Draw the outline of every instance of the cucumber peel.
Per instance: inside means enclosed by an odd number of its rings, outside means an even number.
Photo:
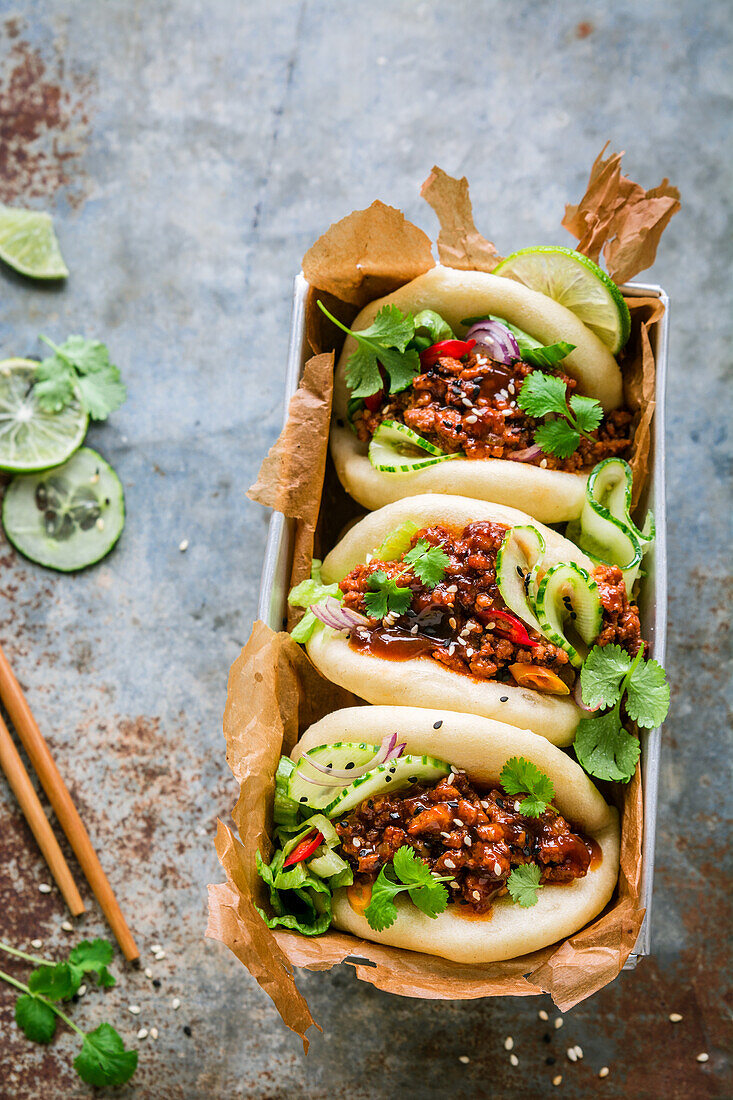
[[[343,789],[324,811],[327,817],[333,819],[351,811],[367,799],[377,797],[390,791],[421,782],[429,782],[449,775],[450,767],[447,763],[427,755],[419,756],[407,755],[389,761],[368,772]]]
[[[588,647],[594,642],[600,631],[602,623],[602,606],[597,585],[587,572],[575,563],[562,563],[549,569],[540,583],[535,604],[542,632],[549,640],[567,653],[570,662],[576,669],[581,667]],[[565,626],[569,619],[580,640],[575,645],[567,638]]]
[[[378,745],[363,743],[337,742],[337,743],[315,747],[301,757],[291,773],[288,782],[288,796],[295,804],[313,809],[322,809],[330,804],[340,788],[320,782],[327,777],[310,765],[310,760],[340,770],[348,770],[352,767],[359,767],[370,762],[380,749]]]
[[[507,533],[497,554],[496,563],[497,586],[507,607],[531,627],[542,634],[542,628],[531,602],[537,589],[538,573],[545,550],[545,541],[539,531],[531,525],[520,525],[511,528]]]

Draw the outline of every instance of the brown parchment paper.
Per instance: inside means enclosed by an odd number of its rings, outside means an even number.
[[[634,947],[644,913],[638,908],[643,820],[640,769],[627,787],[607,787],[606,796],[615,800],[621,812],[621,855],[618,891],[605,911],[590,925],[563,943],[505,963],[470,966],[372,943],[333,930],[313,939],[285,931],[269,932],[254,907],[265,902],[253,859],[258,846],[267,859],[274,770],[281,752],[288,752],[303,729],[330,711],[362,701],[323,679],[291,637],[256,623],[250,640],[231,670],[224,724],[228,762],[241,789],[233,817],[237,832],[220,823],[216,844],[227,882],[210,887],[208,935],[228,945],[274,1001],[285,1023],[304,1038],[313,1018],[293,979],[293,966],[322,971],[346,960],[355,966],[358,978],[397,995],[442,999],[547,993],[565,1011],[615,978]],[[284,430],[266,458],[250,497],[281,511],[297,523],[292,584],[307,576],[313,550],[320,556],[337,540],[341,527],[360,511],[341,488],[328,455],[334,357],[343,339],[315,306],[318,297],[347,324],[365,302],[396,288],[434,265],[426,236],[391,207],[377,203],[334,224],[307,253],[302,267],[313,288],[306,308],[306,331],[315,355],[307,365]],[[637,186],[623,178],[613,157],[610,168],[600,155],[593,168],[589,193],[571,215],[598,254],[610,232],[625,246],[625,255],[646,256],[661,234],[660,218],[651,226]],[[653,426],[655,369],[652,333],[664,310],[658,299],[629,298],[633,331],[621,362],[626,402],[637,418],[633,457],[636,499],[648,474]],[[491,270],[497,251],[475,230],[466,180],[453,180],[436,167],[422,189],[441,221],[440,259],[446,266]],[[660,196],[644,192],[644,201]]]

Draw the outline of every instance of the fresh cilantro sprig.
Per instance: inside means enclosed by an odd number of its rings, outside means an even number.
[[[404,614],[410,606],[412,598],[412,590],[406,586],[400,586],[382,570],[378,570],[370,575],[368,584],[369,590],[365,595],[365,605],[368,615],[374,618],[382,619],[390,612],[400,615]]]
[[[425,539],[421,538],[409,552],[404,556],[403,561],[412,566],[414,573],[428,589],[433,590],[443,578],[445,571],[450,559],[442,548],[442,544],[432,545]]]
[[[513,869],[507,881],[507,887],[513,901],[522,907],[527,908],[534,906],[538,899],[538,890],[543,888],[540,882],[541,870],[537,864],[524,864]]]
[[[99,341],[86,339],[78,335],[72,335],[61,345],[57,345],[44,335],[39,338],[53,350],[53,355],[43,360],[36,369],[34,391],[40,407],[48,412],[55,413],[60,411],[70,403],[78,390],[93,420],[105,420],[109,414],[121,406],[126,398],[127,392],[118,368],[111,361],[107,347]]]
[[[317,304],[324,314],[339,328],[357,341],[358,348],[349,358],[346,365],[346,380],[353,398],[362,398],[378,392],[384,387],[379,368],[380,363],[389,377],[389,393],[396,393],[408,388],[420,370],[419,352],[414,348],[406,347],[415,335],[415,319],[409,314],[404,314],[396,305],[385,305],[378,312],[371,326],[359,331],[353,331],[333,316],[319,299]]]
[[[592,440],[591,432],[597,429],[603,418],[603,411],[599,401],[579,395],[574,395],[567,399],[567,384],[557,377],[535,370],[524,381],[516,402],[529,415],[536,418],[552,415],[558,417],[547,421],[536,430],[534,439],[544,452],[562,458],[567,458],[577,450],[582,436]]]
[[[642,728],[654,729],[663,722],[669,709],[670,691],[664,668],[653,660],[644,660],[642,647],[634,659],[618,645],[612,644],[604,647],[595,646],[588,655],[580,672],[582,699],[588,706],[608,708],[602,714],[581,719],[578,725],[574,746],[577,758],[587,772],[600,779],[628,782],[633,775],[641,751],[638,739],[624,727],[621,712],[622,702],[629,718]]]
[[[78,1074],[85,1082],[98,1087],[123,1085],[133,1076],[138,1062],[138,1051],[125,1049],[122,1039],[110,1024],[103,1023],[90,1032],[83,1031],[58,1007],[58,1002],[68,1001],[77,993],[84,975],[95,973],[98,985],[106,988],[116,984],[107,967],[113,956],[112,946],[105,939],[82,942],[70,952],[68,961],[52,963],[28,954],[0,941],[0,949],[13,956],[38,965],[30,974],[26,984],[0,970],[0,978],[20,991],[15,1007],[15,1021],[29,1040],[47,1044],[54,1038],[58,1018],[82,1038],[82,1047],[73,1064]]]
[[[522,757],[513,757],[505,763],[500,776],[501,787],[511,796],[523,794],[529,795],[521,802],[521,813],[528,817],[539,817],[553,800],[555,793],[553,782],[536,765]]]
[[[395,896],[406,890],[413,903],[427,916],[434,918],[446,910],[449,893],[443,884],[454,876],[437,876],[432,873],[428,865],[418,857],[413,849],[408,846],[401,846],[394,855],[392,868],[399,882],[388,876],[388,865],[383,866],[373,886],[370,903],[365,910],[365,916],[370,927],[376,931],[381,931],[391,926],[397,918],[397,909],[393,900]]]

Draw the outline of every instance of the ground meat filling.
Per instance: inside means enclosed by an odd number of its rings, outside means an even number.
[[[428,655],[451,670],[479,678],[513,682],[511,665],[533,665],[551,671],[570,687],[575,679],[566,652],[526,625],[526,633],[535,644],[530,646],[511,639],[512,629],[491,612],[508,611],[496,584],[496,555],[508,529],[503,525],[482,520],[467,526],[459,535],[440,525],[428,526],[415,534],[412,545],[422,538],[432,545],[440,544],[449,559],[443,579],[434,589],[428,590],[399,559],[389,562],[373,560],[357,567],[339,583],[346,606],[364,613],[370,576],[379,569],[402,586],[408,584],[413,594],[410,608],[403,616],[389,615],[382,620],[371,620],[369,626],[355,628],[350,634],[350,647],[395,660]],[[604,612],[600,646],[614,641],[635,653],[641,644],[638,609],[628,601],[621,571],[608,565],[596,569]]]
[[[411,387],[399,394],[386,394],[377,410],[364,407],[354,414],[353,424],[359,439],[368,442],[382,421],[388,419],[399,420],[447,453],[462,452],[470,458],[510,458],[533,444],[535,430],[543,421],[529,416],[518,407],[516,398],[524,381],[534,368],[521,361],[508,365],[497,363],[485,355],[472,352],[462,360],[445,356],[415,378]],[[614,410],[605,416],[592,441],[583,438],[576,452],[567,458],[541,454],[530,461],[534,465],[571,472],[591,467],[601,460],[615,456],[626,457],[630,444],[632,415],[624,410]],[[557,373],[567,385],[569,397],[577,387],[576,379]]]
[[[541,883],[565,883],[586,875],[596,850],[594,843],[572,829],[569,823],[551,807],[536,819],[521,815],[521,799],[509,797],[498,786],[480,795],[462,772],[455,772],[432,786],[415,786],[406,791],[367,800],[337,826],[343,855],[361,881],[372,882],[401,846],[408,845],[436,874],[454,876],[449,884],[449,899],[480,914],[489,912],[494,899],[506,893],[506,883],[513,868],[531,862],[541,867]]]

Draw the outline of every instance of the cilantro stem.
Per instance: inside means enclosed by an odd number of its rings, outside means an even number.
[[[350,329],[343,324],[329,312],[319,299],[317,303],[322,312],[339,328],[345,333],[366,344],[378,353],[381,350],[383,345],[372,339]]]
[[[23,959],[38,965],[45,965],[49,963],[49,960],[36,956],[28,954],[7,944],[0,940],[0,949],[3,950],[9,954]]]
[[[616,705],[616,709],[620,708],[620,703],[637,668],[643,658],[645,646],[641,645],[630,667],[621,684],[619,699]]]
[[[81,1029],[64,1013],[52,1002],[43,996],[37,993],[33,993],[27,985],[17,980],[0,969],[0,979],[8,983],[29,996],[33,997],[47,1006],[70,1028],[85,1039],[87,1033]]]
[[[73,368],[73,364],[63,352],[59,346],[55,344],[52,340],[41,334],[38,338],[48,345],[60,359],[62,359],[67,365]]]

